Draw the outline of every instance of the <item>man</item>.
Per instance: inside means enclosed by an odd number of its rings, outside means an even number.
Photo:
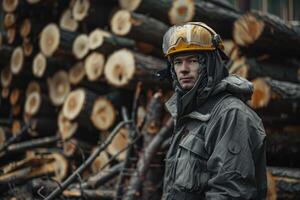
[[[191,22],[181,26],[173,26],[166,32],[163,42],[163,50],[170,65],[170,73],[176,93],[165,104],[174,119],[175,125],[170,147],[166,157],[166,164],[163,195],[162,199],[167,200],[220,200],[251,199],[255,200],[266,199],[266,168],[265,145],[265,132],[260,118],[244,102],[250,98],[252,93],[252,84],[246,80],[234,75],[229,76],[223,60],[226,56],[222,50],[223,46],[222,41],[215,31],[205,24],[197,22]]]

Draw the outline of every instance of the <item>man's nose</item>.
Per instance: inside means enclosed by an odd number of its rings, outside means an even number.
[[[189,71],[189,63],[185,61],[184,62],[183,60],[182,65],[180,69],[180,72],[183,73],[185,73]]]

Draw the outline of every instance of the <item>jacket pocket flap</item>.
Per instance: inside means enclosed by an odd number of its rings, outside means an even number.
[[[192,152],[206,159],[208,159],[208,155],[205,149],[205,144],[203,140],[196,136],[192,134],[188,134],[180,143],[179,146]]]

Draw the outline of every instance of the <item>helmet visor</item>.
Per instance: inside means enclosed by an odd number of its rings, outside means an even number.
[[[179,26],[172,26],[165,34],[163,38],[163,43],[162,47],[163,51],[164,54],[168,54],[169,52],[172,48],[176,48],[179,44],[179,43],[183,43],[186,45],[196,45],[204,49],[210,50],[215,49],[214,45],[212,43],[212,38],[214,34],[216,34],[211,28],[206,25],[202,23],[198,23],[194,22],[195,23],[191,23]]]

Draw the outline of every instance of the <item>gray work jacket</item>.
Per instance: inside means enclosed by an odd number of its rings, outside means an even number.
[[[176,94],[174,94],[166,104],[167,109],[171,114],[175,121],[175,126],[171,144],[166,157],[163,195],[162,200],[198,200],[202,199],[209,200],[232,200],[241,199],[245,200],[252,199],[258,200],[265,199],[267,186],[266,179],[265,133],[261,120],[244,102],[228,93],[223,95],[214,96],[207,100],[205,104],[201,108],[179,118],[177,118],[176,107]]]

